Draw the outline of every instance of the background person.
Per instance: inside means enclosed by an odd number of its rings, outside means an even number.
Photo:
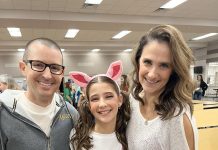
[[[66,101],[73,105],[73,100],[72,102],[71,96],[72,86],[70,82],[65,82],[64,85],[64,97],[65,101]]]
[[[196,89],[195,87],[195,89],[193,95],[193,99],[196,100],[201,100],[202,96],[202,91],[203,93],[201,86],[200,88],[201,81],[197,79],[197,80],[194,81]]]
[[[205,82],[204,83],[203,76],[201,75],[197,75],[197,80],[200,81],[200,87],[202,90],[202,96],[205,96],[205,91],[207,90],[208,86]]]
[[[0,75],[0,91],[1,93],[5,91],[7,89],[12,89],[17,90],[21,89],[17,83],[16,82],[14,78],[10,76],[6,75]]]
[[[121,79],[121,85],[120,86],[121,90],[126,91],[124,92],[129,92],[129,83],[127,75],[122,75],[120,81]]]

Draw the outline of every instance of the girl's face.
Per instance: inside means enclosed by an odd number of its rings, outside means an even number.
[[[172,70],[171,56],[169,47],[166,42],[165,44],[164,42],[161,43],[157,41],[153,41],[144,46],[142,54],[139,60],[139,81],[142,86],[144,91],[145,91],[145,94],[158,95],[163,91],[171,75],[173,68]]]
[[[89,98],[90,110],[93,115],[95,118],[95,125],[102,126],[104,127],[105,125],[110,126],[114,128],[116,123],[116,119],[118,111],[118,109],[122,104],[122,100],[123,102],[122,96],[118,95],[117,94],[111,84],[100,82],[102,83],[96,83],[92,85],[91,86],[89,90]]]

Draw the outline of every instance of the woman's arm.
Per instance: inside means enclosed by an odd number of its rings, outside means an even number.
[[[185,113],[183,116],[183,121],[185,133],[188,144],[190,150],[195,150],[194,134],[192,126],[190,121],[187,115]]]

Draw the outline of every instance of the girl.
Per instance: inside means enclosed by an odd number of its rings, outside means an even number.
[[[128,148],[127,142],[125,134],[128,120],[130,119],[130,109],[129,104],[128,97],[121,93],[120,89],[118,85],[115,80],[119,78],[122,73],[122,68],[121,63],[122,62],[118,61],[111,64],[108,70],[107,74],[103,74],[97,75],[92,78],[85,74],[80,72],[71,72],[70,76],[78,85],[82,87],[86,87],[86,94],[87,100],[82,101],[79,110],[80,114],[80,118],[78,123],[76,127],[72,131],[73,135],[71,139],[71,148],[77,150],[114,150],[127,150]]]

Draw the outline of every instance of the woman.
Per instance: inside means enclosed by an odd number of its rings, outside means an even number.
[[[127,75],[122,75],[121,78],[121,83],[120,87],[122,91],[129,92],[129,84]]]
[[[142,37],[138,47],[133,55],[133,59],[134,70],[132,76],[133,81],[132,96],[130,99],[132,112],[131,113],[131,118],[128,125],[127,136],[130,150],[149,150],[153,149],[158,150],[170,150],[168,149],[177,150],[197,150],[197,138],[196,134],[197,129],[194,122],[192,114],[193,109],[192,102],[192,93],[194,88],[192,80],[189,72],[190,66],[194,60],[191,49],[186,44],[181,34],[175,27],[168,25],[160,25],[150,30]]]
[[[193,100],[201,100],[202,96],[202,90],[200,86],[201,82],[198,76],[197,75],[197,79],[198,80],[194,81],[195,85],[195,89],[193,95]]]
[[[206,89],[207,91],[208,86],[204,81],[202,75],[197,75],[197,80],[200,81],[200,87],[202,90],[202,96],[206,95],[205,94]]]

